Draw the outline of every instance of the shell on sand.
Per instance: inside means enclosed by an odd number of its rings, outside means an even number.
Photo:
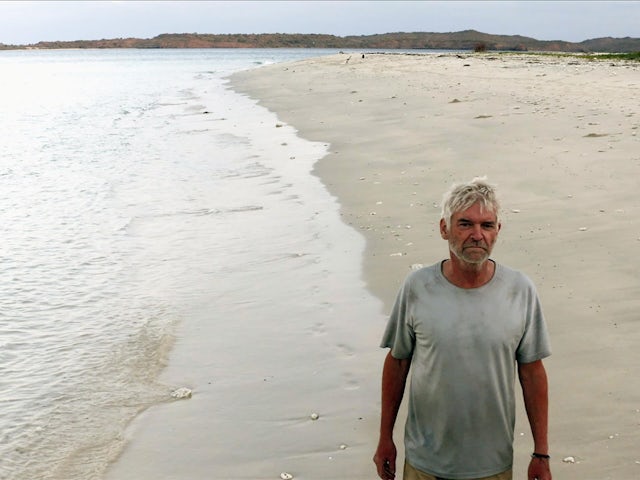
[[[171,394],[172,397],[178,399],[187,399],[192,397],[192,390],[188,388],[184,387],[174,390]]]

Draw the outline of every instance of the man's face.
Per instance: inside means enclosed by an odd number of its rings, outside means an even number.
[[[489,257],[496,241],[500,227],[495,212],[487,210],[482,210],[480,203],[476,203],[464,211],[454,213],[451,218],[450,227],[447,228],[445,221],[441,220],[440,227],[442,238],[448,240],[450,250],[453,255],[465,263],[478,265],[484,263]]]

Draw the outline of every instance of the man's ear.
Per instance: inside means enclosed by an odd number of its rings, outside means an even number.
[[[440,223],[440,233],[442,238],[446,240],[448,240],[448,232],[445,220],[441,218]]]

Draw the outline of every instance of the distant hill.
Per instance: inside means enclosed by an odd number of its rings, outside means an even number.
[[[0,45],[0,49],[49,49],[128,48],[150,49],[177,48],[315,48],[370,49],[423,49],[535,51],[599,53],[604,52],[617,53],[640,52],[640,38],[600,38],[587,40],[577,43],[562,41],[544,41],[522,36],[493,35],[472,30],[443,33],[429,33],[423,32],[407,33],[403,32],[358,36],[347,36],[343,37],[320,34],[190,34],[162,34],[150,39],[127,38],[49,42],[40,42],[29,45]]]

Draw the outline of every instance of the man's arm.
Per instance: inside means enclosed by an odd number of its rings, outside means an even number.
[[[518,364],[518,374],[523,393],[524,402],[534,441],[534,453],[548,455],[548,385],[546,372],[541,359],[535,362]],[[532,458],[528,470],[528,480],[552,480],[548,459],[540,458]]]
[[[384,363],[382,377],[382,391],[380,436],[379,443],[373,459],[377,467],[378,475],[384,480],[392,480],[395,476],[397,451],[393,439],[393,431],[400,405],[403,397],[407,375],[410,367],[411,359],[395,359],[389,351]]]

